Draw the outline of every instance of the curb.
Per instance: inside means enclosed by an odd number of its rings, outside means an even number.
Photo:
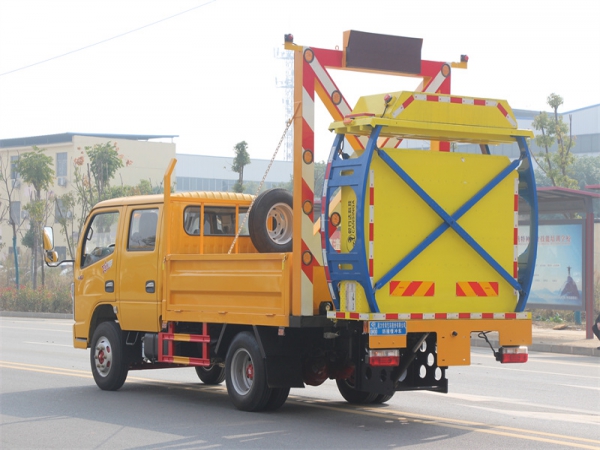
[[[56,319],[73,319],[73,314],[61,313],[55,313],[33,312],[27,312],[5,311],[0,311],[0,317],[18,317],[33,318]]]

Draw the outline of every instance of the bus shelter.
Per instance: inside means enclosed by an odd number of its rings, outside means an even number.
[[[593,200],[600,197],[599,193],[556,187],[541,187],[537,189],[539,217],[538,251],[534,282],[528,303],[528,308],[586,311],[586,339],[593,339],[592,325],[595,318],[594,309],[594,225]],[[525,219],[529,212],[527,204],[522,204],[519,208]]]

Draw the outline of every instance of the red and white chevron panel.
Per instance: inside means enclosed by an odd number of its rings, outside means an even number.
[[[326,316],[330,319],[361,320],[466,320],[464,319],[473,320],[491,319],[494,320],[524,320],[531,319],[531,313],[527,312],[519,312],[493,313],[489,312],[467,313],[365,313],[343,312],[329,311]]]
[[[493,100],[464,97],[459,97],[442,95],[428,94],[417,94],[415,93],[407,98],[392,114],[392,118],[396,118],[414,102],[412,101],[420,101],[446,103],[463,104],[486,107],[496,107],[502,115],[512,126],[516,126],[516,122],[508,113],[501,103]]]

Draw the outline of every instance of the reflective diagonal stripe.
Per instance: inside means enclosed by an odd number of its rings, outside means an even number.
[[[435,290],[435,283],[431,281],[390,281],[390,296],[397,296],[408,297],[419,296],[423,296],[427,297],[434,296]]]
[[[498,296],[499,291],[499,287],[498,282],[456,282],[456,296],[463,297],[494,297]]]

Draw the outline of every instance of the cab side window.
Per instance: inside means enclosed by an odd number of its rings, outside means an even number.
[[[131,251],[152,251],[155,249],[158,212],[158,208],[151,209],[135,210],[132,212],[129,230],[127,249]]]
[[[200,226],[201,220],[203,220],[205,236],[224,235],[234,236],[238,228],[244,220],[248,208],[239,208],[238,223],[236,223],[236,211],[235,207],[224,207],[206,206],[204,209],[204,214],[201,218],[201,211],[199,206],[190,206],[184,209],[184,229],[187,234],[194,236],[199,236],[201,228]],[[248,236],[247,223],[239,235]]]
[[[85,244],[83,249],[82,262],[81,267],[83,268],[103,259],[112,254],[114,250],[116,239],[119,220],[119,211],[112,211],[114,212],[100,213],[95,215],[92,219],[85,233]]]

